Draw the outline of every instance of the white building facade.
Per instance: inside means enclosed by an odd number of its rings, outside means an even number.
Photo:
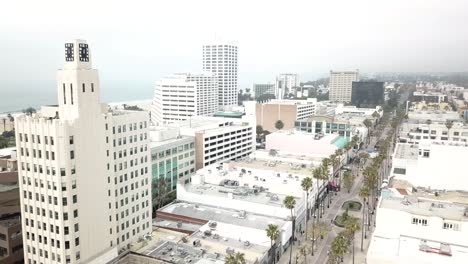
[[[207,165],[217,162],[222,162],[241,158],[247,156],[255,150],[255,123],[249,120],[232,118],[206,117],[199,116],[188,120],[177,123],[171,124],[171,126],[180,127],[180,135],[195,137],[195,146],[196,168],[199,169]]]
[[[22,222],[25,263],[92,263],[98,259],[105,261],[115,256],[119,250],[127,247],[151,232],[151,174],[149,170],[149,155],[147,129],[149,117],[146,112],[135,112],[125,111],[110,113],[107,107],[99,102],[100,87],[97,70],[92,68],[88,45],[84,40],[77,40],[65,44],[65,64],[63,69],[58,71],[57,80],[58,98],[59,106],[44,107],[42,113],[20,116],[15,119],[22,210]]]
[[[238,85],[237,87],[238,79],[238,46],[233,43],[228,43],[218,42],[203,46],[203,70],[214,73],[218,79],[218,87],[219,91],[218,96],[218,103],[220,108],[223,108],[231,106],[238,106]]]
[[[156,84],[152,108],[152,120],[153,124],[160,124],[164,122],[173,122],[187,119],[191,116],[197,115],[204,116],[212,116],[218,109],[218,84],[217,77],[212,73],[207,72],[205,73],[189,73],[175,74],[172,76],[161,79]]]
[[[415,264],[438,263],[449,263],[460,264],[465,263],[468,256],[468,242],[466,238],[468,234],[468,212],[466,204],[453,203],[449,200],[440,200],[410,196],[404,197],[382,197],[377,208],[376,219],[376,228],[373,233],[367,254],[366,264],[391,264],[410,263]]]
[[[357,70],[355,71],[330,71],[329,92],[329,99],[330,101],[347,103],[351,102],[352,86],[352,82],[359,80],[359,71]]]

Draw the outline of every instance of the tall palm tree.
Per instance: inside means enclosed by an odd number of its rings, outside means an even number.
[[[354,239],[356,231],[360,229],[360,224],[358,219],[354,217],[349,217],[345,223],[345,229],[349,240],[352,241],[353,260],[353,264],[354,264],[354,245],[355,239]]]
[[[450,138],[450,130],[453,126],[453,121],[449,120],[447,120],[445,124],[446,128],[447,126],[448,131],[447,134],[449,140]]]
[[[306,192],[306,214],[305,233],[305,238],[307,242],[307,228],[308,224],[309,208],[309,197],[310,191],[312,187],[313,182],[311,178],[310,177],[306,177],[302,180],[301,185],[302,189]]]
[[[369,119],[365,119],[363,122],[364,126],[368,129],[367,142],[369,143],[371,131],[370,128],[372,125],[372,121]]]
[[[363,235],[366,231],[365,227],[364,229],[365,223],[365,219],[364,221],[365,216],[366,204],[366,199],[369,195],[369,189],[366,185],[362,185],[359,191],[359,195],[363,200],[362,219],[362,228],[361,247],[361,251],[363,251],[363,242],[364,238],[367,238],[367,235]]]
[[[429,135],[430,133],[430,126],[432,122],[431,119],[427,119],[425,123],[428,125]]]
[[[294,213],[293,211],[295,207],[296,203],[296,201],[294,197],[292,196],[286,196],[283,201],[284,206],[288,209],[290,209],[291,214],[292,226],[292,237],[290,245],[290,255],[289,264],[291,264],[292,258],[292,249],[294,241],[295,228],[295,224]]]
[[[269,224],[266,230],[267,234],[267,235],[270,239],[271,244],[271,248],[273,248],[273,262],[274,264],[276,260],[276,246],[274,249],[273,247],[280,235],[279,227],[277,225],[273,224]]]
[[[225,259],[225,264],[246,264],[245,255],[246,254],[239,252],[237,252],[233,254],[229,254]]]

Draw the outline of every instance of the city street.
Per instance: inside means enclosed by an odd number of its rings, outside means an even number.
[[[348,200],[353,200],[362,202],[362,200],[359,196],[359,190],[362,184],[363,178],[361,171],[357,166],[352,166],[353,174],[358,176],[355,180],[355,182],[349,193],[343,189],[335,195],[333,194],[330,208],[325,208],[324,216],[320,220],[331,225],[331,229],[323,239],[318,238],[318,245],[315,246],[314,252],[314,256],[307,255],[307,263],[313,263],[322,264],[327,262],[330,245],[337,234],[344,229],[337,226],[331,223],[335,217],[343,212],[341,208],[344,202]],[[355,264],[365,263],[366,253],[373,230],[373,219],[371,219],[371,226],[367,234],[367,239],[364,240],[362,253],[360,248],[361,244],[361,228],[355,235],[355,241],[354,245],[355,255]],[[298,234],[296,234],[298,240],[294,245],[292,257],[292,263],[296,263],[296,259],[301,260],[297,263],[304,263],[298,249],[304,242],[305,236]],[[282,256],[278,263],[283,264],[289,263],[289,248]],[[372,150],[378,139],[372,137],[366,149],[367,151]],[[343,263],[352,263],[352,248],[351,252],[345,255]],[[349,214],[358,218],[362,222],[362,211],[354,212],[350,211]],[[385,139],[390,129],[388,125],[384,130],[379,138],[380,139]],[[363,169],[372,162],[372,159],[367,159]],[[311,243],[309,242],[309,252]],[[324,201],[328,201],[327,197]],[[308,224],[311,224],[310,219]]]

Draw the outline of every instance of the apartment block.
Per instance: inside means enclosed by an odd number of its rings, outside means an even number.
[[[329,99],[330,101],[347,103],[351,102],[352,88],[352,83],[359,80],[359,71],[357,70],[355,71],[330,71],[329,92]]]
[[[298,74],[290,73],[282,73],[284,74],[280,74],[276,77],[275,88],[275,93],[276,99],[284,99],[287,94],[291,93],[295,94],[296,90],[296,88],[300,88],[300,80]]]
[[[212,73],[207,72],[205,73],[186,73],[176,74],[161,79],[156,84],[152,106],[152,124],[160,124],[164,122],[173,122],[187,119],[194,115],[205,116],[211,116],[217,112],[218,108],[218,84],[217,77]]]
[[[57,71],[57,106],[43,106],[40,112],[30,115],[23,115],[15,118],[22,215],[22,230],[24,245],[24,259],[27,264],[52,263],[102,263],[115,257],[119,251],[126,249],[151,232],[151,184],[149,139],[148,135],[149,121],[149,113],[142,111],[110,111],[108,106],[100,102],[100,88],[97,70],[92,68],[89,45],[83,40],[75,40],[65,44],[65,60],[63,69]]]

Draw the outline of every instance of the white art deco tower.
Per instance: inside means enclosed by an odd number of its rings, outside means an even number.
[[[149,139],[148,134],[149,113],[140,112],[109,110],[108,106],[100,103],[100,88],[97,70],[92,68],[89,46],[84,40],[76,40],[65,44],[65,61],[63,69],[58,71],[57,80],[58,106],[44,106],[37,114],[19,116],[15,121],[20,183],[25,262],[34,264],[45,263],[103,263],[116,256],[118,252],[151,232],[151,179],[148,143]]]
[[[238,100],[238,85],[237,87],[238,79],[238,49],[237,44],[217,41],[211,44],[203,46],[203,70],[216,74],[218,81],[219,94],[218,95],[218,102],[220,109],[224,109],[230,106],[237,106]]]

